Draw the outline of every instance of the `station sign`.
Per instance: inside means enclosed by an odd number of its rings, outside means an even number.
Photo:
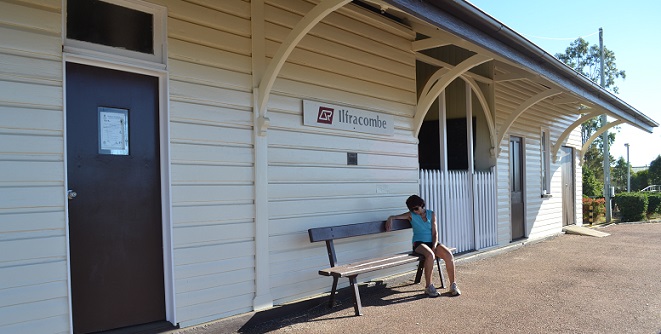
[[[391,115],[364,110],[351,107],[331,104],[307,100],[303,100],[303,114],[304,125],[341,130],[388,136],[394,135],[394,117]]]

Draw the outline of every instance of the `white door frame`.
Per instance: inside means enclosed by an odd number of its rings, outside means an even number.
[[[63,93],[64,124],[66,125],[66,117],[67,113],[66,106],[66,63],[70,62],[156,77],[159,81],[159,116],[161,192],[163,257],[166,316],[166,320],[176,326],[176,305],[175,301],[173,239],[172,208],[170,159],[169,106],[169,94],[168,73],[164,71],[109,62],[87,57],[64,53],[63,58],[63,65],[62,69],[64,78]],[[65,205],[66,223],[66,235],[69,315],[70,327],[73,331],[71,289],[71,274],[69,240],[69,223],[68,200]],[[67,172],[67,129],[65,125],[64,130],[64,165],[65,169],[64,184],[68,185]]]

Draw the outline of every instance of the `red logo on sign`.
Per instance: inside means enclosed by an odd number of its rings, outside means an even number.
[[[326,107],[319,107],[319,109],[317,121],[319,123],[332,124],[334,109]]]

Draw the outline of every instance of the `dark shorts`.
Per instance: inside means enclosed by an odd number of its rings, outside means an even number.
[[[433,242],[425,242],[417,241],[413,243],[413,252],[415,253],[418,246],[422,244],[426,244],[430,249],[433,249]]]

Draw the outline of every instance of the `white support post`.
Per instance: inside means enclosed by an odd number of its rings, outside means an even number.
[[[472,109],[472,90],[470,85],[466,83],[465,86],[466,111],[467,143],[468,168],[469,174],[474,174],[475,171],[474,166],[473,138]]]
[[[440,157],[439,186],[441,188],[440,195],[440,214],[437,218],[438,225],[439,237],[446,239],[445,242],[447,242],[447,233],[448,233],[447,224],[449,216],[448,213],[448,187],[447,176],[448,172],[447,165],[447,133],[446,129],[447,121],[446,117],[447,113],[446,97],[445,90],[443,90],[438,97],[439,113],[439,122]],[[444,242],[442,238],[440,242]]]
[[[273,307],[273,300],[270,289],[269,229],[268,206],[268,138],[265,132],[261,132],[264,118],[259,108],[260,97],[259,92],[259,85],[265,70],[265,61],[264,4],[264,0],[252,0],[251,5],[252,17],[251,21],[253,34],[252,38],[253,96],[253,114],[254,190],[255,257],[255,293],[253,301],[253,310],[258,311]]]
[[[473,137],[472,106],[472,87],[465,81],[465,93],[466,115],[467,148],[468,168],[467,188],[468,194],[468,200],[471,206],[470,213],[468,220],[471,224],[473,232],[475,248],[477,249],[479,242],[479,230],[477,227],[475,216],[476,205],[475,201],[477,197],[475,193],[474,182],[475,169],[474,162]]]
[[[445,90],[440,93],[438,97],[438,103],[439,107],[438,114],[439,119],[438,123],[439,129],[440,153],[440,170],[443,172],[447,172],[447,133],[446,129],[447,123],[447,114],[446,95]]]

